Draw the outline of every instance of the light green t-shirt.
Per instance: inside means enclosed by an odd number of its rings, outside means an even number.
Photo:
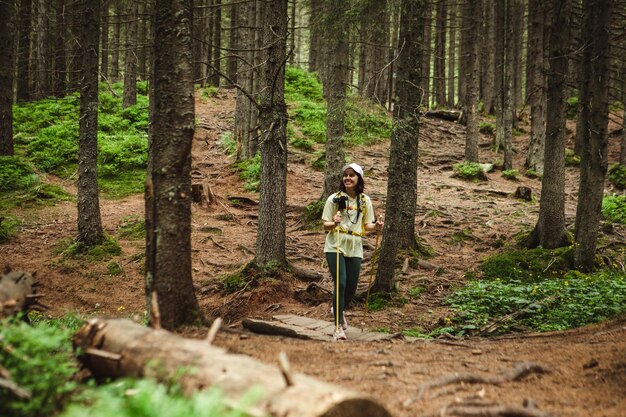
[[[361,234],[365,233],[364,224],[375,223],[375,216],[373,206],[370,197],[362,193],[361,208],[361,214],[357,209],[357,199],[348,199],[346,211],[342,211],[342,219],[339,226],[341,230],[357,233],[359,235],[354,235],[333,230],[327,233],[324,248],[324,252],[337,252],[337,241],[339,244],[339,251],[346,257],[363,257],[363,250]],[[344,195],[349,197],[346,193],[340,192],[334,193],[327,199],[322,216],[322,220],[332,222],[335,214],[338,210],[338,205],[332,200],[339,195]]]

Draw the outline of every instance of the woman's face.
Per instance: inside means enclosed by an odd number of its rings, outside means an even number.
[[[351,168],[349,168],[344,171],[343,176],[343,183],[347,190],[348,189],[354,189],[357,187],[358,181],[358,174]]]

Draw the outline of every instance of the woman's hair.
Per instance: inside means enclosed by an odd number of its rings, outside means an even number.
[[[363,193],[364,191],[364,181],[361,175],[355,172],[358,178],[357,186],[356,187],[356,191],[357,195]],[[343,182],[343,175],[345,171],[346,170],[344,170],[341,175],[342,177],[339,188],[341,192],[346,192],[346,190],[345,186]]]

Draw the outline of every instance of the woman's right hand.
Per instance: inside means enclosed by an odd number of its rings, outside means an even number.
[[[334,216],[333,221],[336,223],[334,224],[339,224],[341,221],[341,213],[339,210]]]

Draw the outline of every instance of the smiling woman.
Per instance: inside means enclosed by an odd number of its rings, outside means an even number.
[[[324,248],[326,259],[332,276],[335,282],[332,311],[335,317],[335,329],[334,338],[343,340],[347,339],[344,330],[348,327],[344,314],[344,309],[348,306],[356,291],[359,278],[363,253],[362,237],[370,230],[381,230],[383,224],[382,219],[376,220],[372,203],[370,197],[364,194],[364,172],[361,166],[353,162],[343,167],[340,191],[328,197],[322,214],[323,228],[327,233]]]

